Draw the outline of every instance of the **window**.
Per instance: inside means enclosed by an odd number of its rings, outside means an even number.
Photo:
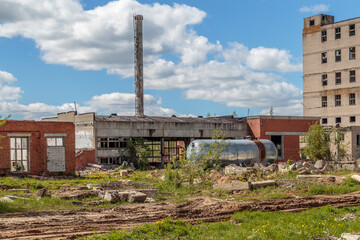
[[[315,24],[315,20],[310,20],[309,22],[309,26],[314,26]]]
[[[350,72],[349,70],[349,79],[350,83],[355,82],[356,82],[355,70],[351,70]]]
[[[114,138],[97,138],[97,147],[101,149],[101,148],[110,149],[114,149],[125,148],[127,145],[127,140],[122,138],[116,137]]]
[[[53,147],[54,146],[64,146],[64,142],[63,137],[47,137],[47,146]]]
[[[336,74],[335,72],[335,81],[336,85],[342,84],[341,83],[341,72],[337,72]]]
[[[349,24],[349,36],[354,36],[355,34],[355,24],[351,24],[350,26]]]
[[[355,47],[350,47],[349,50],[349,59],[352,60],[356,59],[355,52]]]
[[[335,39],[340,39],[341,37],[341,29],[342,28],[338,27],[336,28],[335,29]]]
[[[323,30],[322,32],[321,30],[321,41],[323,42],[327,41],[327,30]]]
[[[335,106],[341,106],[341,95],[335,95]]]
[[[335,50],[335,61],[337,62],[341,61],[341,50]]]
[[[327,118],[322,118],[322,124],[327,124],[328,123]]]
[[[351,122],[355,122],[356,120],[355,116],[350,116],[349,121]]]
[[[321,53],[322,63],[327,63],[327,52],[323,52],[325,53]]]
[[[28,172],[29,148],[28,142],[28,138],[26,137],[11,137],[10,140],[10,154],[11,168],[11,172]]]
[[[323,74],[325,75],[322,75],[322,85],[325,86],[327,85],[327,74]]]
[[[336,117],[335,119],[335,123],[341,123],[341,117]]]
[[[355,105],[355,93],[350,93],[349,96],[349,105]]]
[[[322,107],[327,107],[327,96],[322,96]]]
[[[356,138],[357,146],[360,146],[360,135],[357,135]]]

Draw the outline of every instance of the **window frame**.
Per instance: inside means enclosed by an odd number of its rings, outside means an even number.
[[[354,116],[350,116],[349,118],[349,122],[352,123],[356,122],[356,117]]]
[[[323,107],[327,107],[327,96],[322,96],[321,101],[321,106]]]
[[[335,85],[340,85],[341,83],[341,72],[335,72]]]
[[[328,124],[328,119],[326,118],[322,118],[322,124]]]
[[[326,42],[327,40],[327,30],[322,30],[321,33],[321,42]]]
[[[335,95],[335,107],[340,107],[341,105],[341,95],[339,94],[337,95]]]
[[[355,36],[356,32],[355,31],[355,24],[350,24],[349,27],[349,36]]]
[[[327,63],[327,52],[322,52],[321,55],[321,62],[322,64]]]
[[[350,70],[349,73],[349,82],[352,83],[356,82],[356,71],[354,70]]]
[[[335,121],[336,124],[341,123],[341,117],[337,117],[336,116]]]
[[[349,60],[355,60],[356,58],[356,47],[350,47],[349,50]]]
[[[15,173],[18,172],[29,172],[30,166],[30,145],[29,143],[30,139],[29,137],[17,136],[11,136],[9,140],[10,144],[10,171]],[[20,144],[18,147],[18,143],[20,138]],[[26,162],[26,167],[24,167],[24,162]],[[20,167],[18,163],[18,161],[20,163]],[[20,152],[20,156],[19,158],[19,154]],[[26,157],[23,156],[26,155]],[[25,144],[23,143],[26,142]]]
[[[335,27],[335,39],[341,39],[341,27],[337,27],[336,29]]]
[[[327,86],[328,84],[328,75],[327,74],[323,74],[322,77],[322,86]]]
[[[64,147],[65,143],[64,142],[64,137],[62,136],[47,136],[46,139],[46,143],[47,147]],[[50,145],[49,142],[50,139],[54,139],[54,145]],[[59,145],[59,141],[61,138],[61,142]]]
[[[355,93],[349,93],[349,105],[356,105],[356,97]]]
[[[341,60],[341,49],[337,49],[339,50],[335,50],[335,62],[340,62]]]

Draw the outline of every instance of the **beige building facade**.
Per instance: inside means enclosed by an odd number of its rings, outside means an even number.
[[[334,22],[334,16],[321,14],[304,18],[303,38],[303,116],[316,116],[321,118],[320,123],[326,127],[331,127],[335,126],[339,127],[345,131],[345,142],[347,146],[348,155],[352,160],[360,158],[360,17],[338,22]]]

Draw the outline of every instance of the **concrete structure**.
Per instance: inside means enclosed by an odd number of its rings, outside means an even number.
[[[304,135],[308,130],[310,125],[315,123],[319,123],[319,117],[307,117],[285,116],[253,116],[251,117],[247,117],[247,121],[250,135],[255,138],[266,139],[273,141],[277,147],[278,151],[278,161],[296,160],[300,160],[300,136]]]
[[[360,18],[356,18],[339,22],[334,22],[334,17],[329,15],[319,14],[304,19],[303,40],[303,112],[304,116],[317,116],[321,117],[321,123],[325,126],[333,126],[337,125],[341,127],[355,126],[360,125],[360,62],[355,58],[359,58],[357,53],[360,48]]]
[[[54,122],[22,121],[8,120],[5,125],[1,126],[0,134],[4,137],[0,143],[3,148],[0,151],[0,174],[6,174],[10,173],[15,174],[43,174],[48,175],[62,173],[75,173],[75,128],[73,123],[65,122]]]
[[[136,97],[135,101],[136,107],[136,116],[140,117],[144,115],[144,106],[143,85],[143,41],[142,24],[143,16],[141,15],[135,15],[134,18],[134,35],[135,63],[135,84],[136,94],[135,92]]]
[[[360,110],[359,106],[360,102],[360,65],[358,52],[360,48],[360,18],[355,18],[339,22],[335,22],[333,16],[318,14],[304,19],[303,40],[303,112],[304,116],[316,116],[321,117],[320,123],[326,127],[330,127],[337,126],[346,132],[344,141],[347,146],[347,154],[349,159],[356,159],[360,157],[360,146],[359,142],[360,134]]]
[[[146,139],[146,143],[151,146],[151,155],[148,161],[153,162],[163,163],[173,159],[194,139],[210,139],[214,130],[220,128],[226,132],[226,137],[231,139],[240,138],[245,138],[247,134],[247,128],[246,119],[235,119],[232,117],[197,118],[172,117],[156,117],[144,116],[140,117],[130,116],[118,116],[115,114],[108,116],[100,116],[93,113],[78,114],[75,112],[68,112],[66,113],[59,113],[57,117],[42,119],[48,121],[66,121],[75,123],[75,129],[76,149],[90,155],[93,150],[95,159],[86,158],[90,161],[103,164],[119,164],[124,158],[121,151],[125,149],[128,141],[134,138],[142,138]],[[77,160],[83,162],[77,165],[85,165],[84,158],[80,159],[79,154]]]

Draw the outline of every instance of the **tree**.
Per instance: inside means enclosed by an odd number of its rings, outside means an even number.
[[[134,138],[127,142],[127,145],[126,150],[120,152],[120,155],[125,156],[129,156],[129,160],[133,163],[136,168],[143,169],[147,166],[149,165],[148,159],[151,155],[150,151],[150,147],[145,142],[146,140],[142,138]]]
[[[233,118],[239,117],[238,116],[235,110],[234,109],[232,116],[233,114]]]
[[[322,126],[316,123],[309,127],[309,131],[304,136],[303,140],[306,144],[306,147],[302,150],[302,154],[307,158],[314,160],[337,160],[341,158],[345,157],[347,144],[343,142],[345,133],[339,129],[335,127],[330,129],[326,129]],[[335,146],[337,153],[331,150],[333,148],[330,146]]]
[[[11,115],[9,115],[3,119],[2,118],[1,114],[0,117],[0,126],[3,126],[6,122],[7,119],[10,118]],[[2,135],[0,135],[0,136],[0,140],[4,138],[6,137]],[[4,147],[0,146],[0,150],[1,149]]]
[[[209,112],[208,112],[206,117],[208,118],[211,117],[211,113]]]

